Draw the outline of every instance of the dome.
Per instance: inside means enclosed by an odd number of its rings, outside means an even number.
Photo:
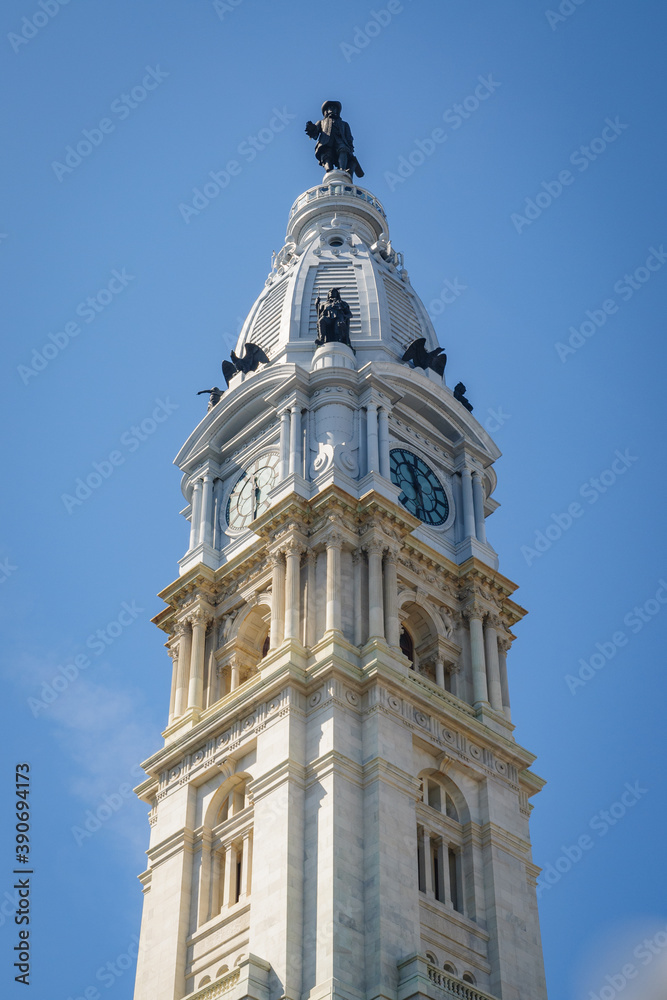
[[[350,340],[360,368],[368,361],[399,361],[409,344],[423,337],[430,351],[438,346],[437,337],[423,303],[411,287],[401,254],[393,250],[384,208],[374,195],[350,181],[349,175],[337,170],[326,173],[322,183],[304,192],[291,208],[284,247],[274,257],[264,290],[253,305],[243,327],[235,351],[242,356],[246,342],[260,346],[272,363],[293,363],[311,370],[317,332],[316,299],[325,299],[331,288],[337,288],[351,309]]]

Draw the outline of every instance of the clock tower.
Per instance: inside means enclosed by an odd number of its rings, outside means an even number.
[[[486,535],[486,519],[496,509],[494,463],[500,453],[461,393],[448,387],[434,329],[392,241],[384,208],[374,195],[329,161],[323,180],[298,197],[290,209],[286,237],[224,370],[229,382],[177,455],[190,530],[178,577],[160,595],[166,605],[156,618],[172,662],[170,703],[163,747],[143,764],[148,776],[137,792],[152,808],[135,1000],[283,1000],[408,1000],[413,999],[546,1000],[529,826],[530,798],[544,783],[530,770],[534,757],[514,740],[506,658],[523,611]],[[310,126],[322,150],[325,121]]]

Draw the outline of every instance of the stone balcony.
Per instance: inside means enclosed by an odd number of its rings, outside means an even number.
[[[416,955],[399,964],[399,977],[398,1000],[408,1000],[419,997],[427,997],[431,1000],[446,1000],[451,997],[460,1000],[497,1000],[497,998],[445,972],[430,964],[423,956]]]

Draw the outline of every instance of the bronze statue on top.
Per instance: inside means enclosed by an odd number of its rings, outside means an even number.
[[[352,347],[349,335],[351,312],[348,302],[342,301],[338,288],[331,288],[325,301],[323,303],[319,296],[316,301],[317,324],[318,334],[315,342],[318,347],[326,343],[337,342]]]
[[[326,101],[322,106],[322,119],[316,123],[308,120],[305,130],[310,138],[316,140],[315,155],[321,165],[327,172],[338,168],[353,177],[354,173],[361,178],[364,174],[354,153],[353,139],[349,125],[339,117],[343,106],[337,101]]]

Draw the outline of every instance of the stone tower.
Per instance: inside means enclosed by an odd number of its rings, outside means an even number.
[[[229,388],[201,421],[177,456],[191,533],[178,578],[160,594],[166,606],[156,619],[174,666],[164,747],[143,764],[148,776],[137,792],[150,806],[151,832],[135,1000],[242,1000],[354,1000],[438,998],[546,1000],[529,828],[530,798],[544,783],[529,769],[535,757],[514,742],[505,658],[522,611],[486,537],[485,520],[496,508],[494,462],[500,454],[490,437],[435,371],[401,362],[406,347],[422,337],[429,352],[439,346],[431,322],[392,243],[384,210],[377,198],[336,169],[291,206],[286,241],[243,327],[235,352],[243,359],[247,343],[261,347],[269,362],[231,377]],[[350,308],[349,338],[318,345],[318,302],[334,287]]]

